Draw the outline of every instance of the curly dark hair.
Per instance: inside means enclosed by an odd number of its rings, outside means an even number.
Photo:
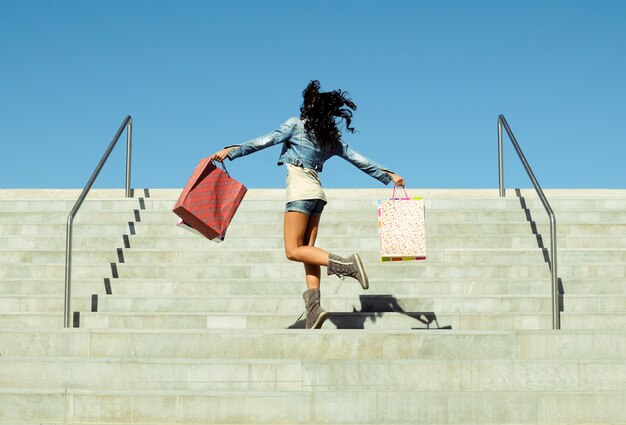
[[[303,92],[303,103],[300,109],[301,114],[299,118],[306,120],[304,124],[306,131],[315,135],[314,139],[319,144],[322,149],[329,151],[334,150],[340,141],[342,134],[338,127],[339,120],[344,119],[346,128],[349,132],[354,133],[355,129],[351,126],[352,112],[358,108],[351,100],[347,98],[348,93],[340,90],[336,90],[329,92],[320,92],[320,82],[317,80],[312,80],[308,85]]]

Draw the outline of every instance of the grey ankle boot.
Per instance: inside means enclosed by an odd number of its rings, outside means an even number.
[[[355,253],[346,258],[341,257],[333,254],[329,254],[329,260],[327,270],[328,275],[335,274],[342,278],[346,276],[351,277],[358,280],[363,289],[368,289],[369,287],[368,279],[363,266],[362,262],[358,253]]]
[[[309,289],[302,294],[306,305],[306,329],[320,329],[328,314],[320,306],[320,289]]]

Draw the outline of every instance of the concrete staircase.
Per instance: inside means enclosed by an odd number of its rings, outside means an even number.
[[[363,255],[370,280],[370,291],[364,291],[353,281],[323,276],[322,305],[332,314],[321,330],[301,330],[303,267],[285,259],[282,240],[283,190],[250,190],[222,244],[215,244],[175,226],[176,217],[170,212],[179,190],[136,190],[134,199],[123,199],[121,190],[95,190],[85,202],[75,221],[72,305],[77,328],[63,329],[65,220],[79,193],[72,190],[0,190],[0,423],[25,424],[154,424],[177,423],[246,424],[469,424],[626,423],[626,191],[578,190],[545,191],[558,218],[559,272],[563,289],[562,331],[551,331],[550,271],[544,247],[550,246],[546,213],[532,191],[511,191],[501,200],[495,190],[413,190],[427,200],[427,262],[380,263],[377,258],[376,198],[389,197],[389,190],[328,190],[329,202],[323,217],[317,245],[342,255],[357,250]]]

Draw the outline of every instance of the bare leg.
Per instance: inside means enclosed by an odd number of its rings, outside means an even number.
[[[328,252],[314,246],[308,244],[312,238],[313,244],[315,239],[310,237],[317,234],[317,227],[320,218],[319,215],[310,217],[305,214],[298,212],[290,211],[285,213],[284,226],[284,232],[285,252],[288,259],[292,261],[302,262],[310,265],[327,266],[329,257]],[[305,235],[309,226],[309,220],[311,223],[306,245],[305,243]]]
[[[284,228],[285,248],[286,255],[290,260],[303,262],[306,276],[306,284],[308,289],[317,289],[320,287],[321,265],[327,266],[328,262],[328,253],[321,249],[314,247],[321,215],[319,214],[308,216],[305,214],[297,212],[285,212]]]
[[[307,227],[304,236],[303,242],[305,246],[313,247],[315,245],[321,214],[317,214],[309,217]],[[304,263],[304,269],[305,267],[307,289],[319,289],[321,280],[321,269],[320,265]]]

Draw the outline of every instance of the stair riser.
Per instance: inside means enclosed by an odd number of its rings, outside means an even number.
[[[244,252],[233,249],[221,249],[217,246],[202,251],[184,250],[145,251],[139,248],[124,249],[122,255],[126,263],[138,265],[147,264],[204,264],[209,265],[226,264],[234,258],[245,258],[252,263],[281,264],[287,261],[284,250],[268,250],[252,252]],[[429,248],[427,252],[428,264],[476,264],[507,265],[539,263],[548,259],[550,254],[537,249],[527,251],[509,252],[498,250],[464,251],[457,249],[447,249]],[[13,250],[11,251],[0,251],[0,263],[21,263],[26,267],[31,264],[65,263],[66,251],[29,250],[25,251]],[[626,251],[622,252],[610,251],[574,252],[561,249],[559,253],[559,265],[586,263],[626,263]],[[116,248],[112,247],[104,250],[73,250],[72,258],[73,264],[92,264],[118,262],[120,258]],[[369,263],[380,262],[379,250],[362,250],[360,254],[363,260]]]
[[[426,237],[437,236],[511,236],[515,237],[532,236],[532,227],[527,223],[492,223],[488,224],[470,223],[426,223]],[[613,236],[626,237],[626,224],[558,224],[558,237],[577,236]],[[378,233],[377,221],[373,220],[369,222],[347,222],[323,222],[320,226],[320,236],[342,236],[349,235],[353,237],[377,237]],[[0,236],[5,235],[33,236],[38,235],[65,235],[66,229],[65,224],[43,224],[7,224],[0,226]],[[271,224],[254,224],[244,223],[231,225],[227,232],[227,237],[258,237],[269,236],[282,238],[283,230],[283,223]],[[120,221],[119,223],[104,223],[96,225],[89,223],[75,224],[73,234],[83,236],[113,236],[131,233],[127,222]],[[178,227],[175,222],[168,224],[157,224],[141,222],[134,225],[136,234],[143,237],[184,236],[196,236]],[[548,240],[550,235],[548,227],[538,226],[539,232]]]
[[[62,212],[37,212],[23,211],[21,212],[0,212],[0,225],[3,226],[9,224],[21,224],[25,225],[34,224],[67,224],[68,213]],[[132,207],[127,210],[118,212],[114,211],[82,211],[74,217],[74,225],[84,225],[88,224],[95,225],[101,223],[126,223],[129,221],[135,221],[135,216]]]
[[[528,215],[521,209],[512,208],[505,210],[433,209],[428,209],[426,214],[427,224],[460,222],[480,224],[500,223],[525,224],[531,219],[541,226],[549,225],[547,215],[535,212]],[[152,224],[162,224],[177,223],[178,217],[170,210],[141,209],[134,204],[111,210],[98,210],[94,208],[79,213],[74,220],[75,225],[103,223],[125,223],[129,221],[137,221]],[[562,226],[575,224],[590,225],[626,224],[626,211],[586,211],[562,211],[557,213],[557,223]],[[66,224],[69,211],[52,211],[12,210],[10,211],[0,211],[0,225],[21,224]],[[252,207],[239,209],[233,220],[233,225],[244,224],[277,224],[283,222],[284,212],[281,208],[262,211]],[[327,208],[323,215],[323,223],[341,222],[366,223],[377,220],[377,209],[356,210]]]
[[[3,356],[53,356],[170,358],[289,359],[302,360],[347,359],[370,360],[402,359],[459,360],[516,359],[523,360],[550,359],[554,360],[565,359],[623,360],[626,355],[626,331],[589,331],[569,332],[535,331],[491,333],[454,333],[450,331],[420,331],[413,334],[380,332],[328,331],[225,331],[171,332],[161,331],[149,332],[81,331],[38,332],[29,331],[0,333],[0,345],[3,349]]]
[[[481,235],[488,236],[502,236],[506,235],[525,236],[532,235],[532,227],[526,223],[495,223],[486,224],[464,223],[426,223],[426,236],[477,236]],[[340,236],[345,235],[365,237],[373,237],[378,235],[378,224],[374,221],[368,223],[324,222],[320,224],[319,236]],[[562,236],[570,235],[575,236],[589,236],[608,235],[626,237],[626,224],[605,224],[597,225],[575,224],[563,224],[558,226],[558,234]],[[262,236],[277,236],[282,237],[283,229],[282,223],[270,224],[242,224],[232,225],[227,232],[227,236],[245,236],[249,237]],[[143,236],[155,236],[159,235],[168,236],[189,234],[188,232],[175,226],[175,222],[171,225],[165,224],[139,223],[136,227],[137,234]],[[548,228],[541,232],[548,241],[550,233]]]
[[[479,236],[429,235],[427,242],[427,249],[493,249],[497,248],[510,249],[526,249],[533,250],[538,248],[538,240],[534,235],[528,233],[524,235],[490,236]],[[128,236],[131,249],[194,250],[215,249],[212,242],[196,235],[185,234],[179,235],[146,237]],[[64,233],[39,237],[34,235],[26,236],[0,236],[0,250],[60,250],[64,252],[66,242]],[[568,249],[581,249],[626,250],[626,237],[612,236],[572,236],[558,237],[558,252]],[[363,237],[347,236],[318,236],[317,245],[346,251],[358,249],[379,250],[379,240],[377,234]],[[256,238],[234,237],[229,234],[218,249],[280,249],[284,247],[282,234]],[[123,234],[128,235],[128,231],[110,236],[89,236],[73,235],[73,249],[113,249],[124,246]],[[547,234],[543,241],[545,247],[549,248],[549,237]]]
[[[197,251],[183,249],[154,252],[144,251],[140,248],[124,250],[125,261],[130,264],[226,264],[235,257],[244,258],[253,263],[280,264],[287,261],[284,251],[280,250],[271,250],[247,252],[222,249],[218,246],[211,250]],[[540,263],[546,260],[543,251],[537,248],[524,251],[508,252],[501,250],[462,251],[458,249],[429,248],[427,252],[427,263],[460,264],[480,264],[503,265],[526,264]],[[558,255],[560,265],[587,263],[626,263],[626,252],[605,251],[591,252],[569,252],[565,250],[559,250]],[[16,261],[25,261],[54,262],[54,260],[64,259],[65,253],[58,252],[47,255],[39,254],[37,259],[31,252],[21,256],[15,252],[10,255],[0,254],[0,258],[10,258],[14,255]],[[104,252],[95,254],[77,251],[76,256],[77,261],[81,260],[87,262],[100,256],[104,262],[112,261],[110,253]],[[360,256],[366,263],[375,263],[380,261],[379,250],[360,250]]]
[[[522,208],[520,198],[507,195],[507,198],[499,198],[497,188],[489,196],[472,197],[467,195],[467,190],[452,199],[449,195],[442,195],[424,196],[427,208],[469,208],[489,209]],[[90,198],[84,204],[84,209],[111,209],[120,204],[132,207],[138,206],[141,198],[147,209],[172,209],[182,188],[174,196],[163,198],[146,197],[141,194],[131,199],[127,199],[121,196],[109,200],[99,199],[90,194]],[[378,199],[386,199],[391,197],[392,192],[385,193],[381,192],[356,192],[351,196],[345,196],[345,189],[332,189],[326,191],[329,202],[327,208],[348,209],[357,209],[377,204]],[[607,209],[626,210],[626,200],[622,197],[593,199],[589,197],[578,195],[577,199],[553,198],[548,197],[551,205],[555,211],[574,209],[580,210]],[[79,192],[75,197],[51,200],[15,199],[0,200],[0,211],[12,211],[11,205],[15,204],[15,209],[24,210],[45,210],[70,211],[78,198]],[[240,208],[271,209],[284,208],[285,202],[285,194],[284,190],[277,191],[269,196],[259,193],[259,189],[253,189],[246,194]],[[545,212],[542,202],[537,198],[526,196],[524,201],[527,208]],[[418,192],[409,192],[410,196],[418,196],[423,193]]]
[[[65,235],[58,235],[57,237],[53,236],[42,237],[32,236],[0,236],[0,256],[4,251],[25,250],[57,250],[65,253],[66,245]],[[96,238],[92,237],[73,237],[72,242],[73,250],[89,249],[96,250],[96,249],[109,250],[124,246],[122,236],[111,236],[109,237],[100,237]]]
[[[25,236],[30,237],[37,236],[54,236],[59,237],[65,240],[67,226],[64,224],[9,224],[0,226],[0,236]],[[129,230],[128,223],[121,222],[116,224],[105,223],[97,224],[77,224],[73,226],[73,236],[76,237],[94,236],[117,237],[121,238],[122,234],[129,234]]]
[[[288,261],[283,250],[248,252],[243,252],[235,250],[221,251],[219,249],[203,251],[187,251],[183,250],[150,252],[137,249],[127,249],[122,252],[124,262],[132,265],[170,264],[174,265],[191,264],[218,265],[227,264],[235,258],[244,258],[254,264],[283,264]],[[444,252],[443,250],[431,249],[428,253],[428,263],[435,263],[474,264],[478,263],[496,265],[521,264],[528,264],[545,259],[539,250],[514,254],[509,254],[498,251],[486,251],[479,253]],[[27,267],[32,264],[65,263],[66,253],[61,251],[30,251],[0,252],[0,263],[20,263]],[[92,264],[117,262],[121,259],[115,249],[98,251],[85,251],[77,250],[72,253],[73,264]],[[380,261],[380,254],[376,251],[362,251],[360,255],[364,262],[372,263]],[[561,261],[567,262],[568,256],[565,252]],[[591,258],[606,259],[602,254]]]
[[[194,296],[234,296],[265,295],[286,296],[301,293],[304,289],[304,282],[302,278],[289,280],[276,280],[260,285],[256,282],[205,280],[188,282],[156,279],[152,281],[133,279],[110,279],[110,284],[113,294],[123,296],[171,296],[175,295]],[[420,296],[477,295],[487,295],[494,296],[499,294],[537,296],[548,296],[550,292],[550,283],[544,280],[513,282],[508,282],[496,279],[481,279],[473,281],[442,281],[436,280],[388,282],[384,280],[370,282],[372,290],[380,294],[394,294],[399,297],[416,293]],[[64,282],[60,280],[51,280],[21,279],[0,282],[0,294],[9,295],[31,294],[59,296],[64,290]],[[564,283],[567,295],[626,295],[626,286],[620,281],[605,281],[587,282],[570,280]],[[72,281],[72,296],[84,296],[102,292],[105,288],[103,278],[89,281],[81,280]],[[323,294],[332,294],[358,297],[362,292],[360,286],[348,284],[327,286],[323,277]]]
[[[304,290],[304,282],[302,278],[288,281],[277,281],[267,282],[260,286],[257,282],[234,281],[224,282],[214,281],[192,282],[157,281],[111,280],[111,286],[114,294],[131,296],[152,295],[218,296],[281,295],[297,294]],[[551,291],[550,283],[543,280],[515,282],[510,282],[494,279],[488,280],[481,279],[474,281],[441,281],[435,280],[390,282],[383,280],[370,282],[371,290],[378,294],[393,294],[400,296],[414,294],[418,296],[431,296],[502,295],[549,296]],[[567,295],[626,295],[626,286],[621,282],[595,282],[566,281],[565,286]],[[360,286],[348,282],[342,285],[326,285],[326,280],[322,277],[322,296],[332,295],[357,296],[363,293]],[[0,293],[14,294],[19,293],[4,286],[0,282]],[[48,291],[51,294],[58,294],[63,287],[60,283]],[[100,290],[103,286],[101,280],[93,287]],[[75,284],[76,289],[80,288],[82,284]],[[25,293],[33,292],[25,289]]]
[[[0,279],[9,278],[55,278],[64,281],[65,275],[65,264],[51,264],[33,265],[26,267],[22,265],[8,265],[4,264],[0,266]],[[72,267],[72,279],[96,279],[99,277],[111,277],[112,274],[110,265],[92,265],[88,266],[79,264]]]
[[[34,278],[13,278],[0,281],[0,296],[11,295],[31,295],[35,294],[39,296],[49,295],[54,296],[58,296],[64,293],[65,284],[64,279],[45,280],[45,279],[38,280]],[[72,296],[89,296],[92,294],[98,293],[104,290],[104,282],[102,278],[99,279],[83,280],[72,280]]]
[[[482,208],[505,205],[511,208],[522,208],[521,199],[507,192],[507,198],[499,198],[497,188],[479,196],[473,196],[469,190],[462,190],[454,196],[440,192],[425,196],[426,205],[432,208],[443,205],[447,208],[457,205],[466,208],[478,205]],[[107,199],[98,198],[93,191],[81,207],[81,211],[91,211],[137,208],[142,201],[146,209],[152,210],[156,209],[167,210],[172,209],[182,189],[172,192],[172,196],[146,197],[143,192],[135,194],[134,198],[124,198],[122,189],[122,196],[114,196]],[[577,194],[568,198],[554,197],[547,191],[547,195],[551,205],[555,211],[571,209],[584,210],[604,209],[609,210],[626,210],[626,194],[594,197],[594,190],[584,194]],[[70,211],[79,197],[80,191],[69,197],[53,193],[54,199],[20,199],[11,194],[6,198],[0,199],[0,211]],[[388,198],[392,192],[378,191],[354,191],[348,197],[345,189],[327,189],[326,194],[329,201],[326,209],[343,207],[352,208],[375,204],[379,198]],[[258,189],[251,189],[246,195],[240,207],[241,209],[266,207],[271,210],[285,205],[285,189],[273,189],[273,194],[263,193]],[[524,196],[524,202],[527,208],[545,211],[542,202],[534,196]],[[3,190],[0,196],[4,196],[7,192]],[[410,191],[410,196],[418,196]],[[417,190],[422,196],[423,192]]]
[[[135,207],[129,207],[124,211],[107,210],[93,211],[83,211],[74,218],[75,224],[84,223],[111,223],[133,221],[137,221],[155,224],[177,223],[179,217],[171,211],[163,210],[146,210]],[[521,210],[506,210],[492,211],[470,210],[449,210],[430,210],[427,217],[427,221],[438,222],[457,222],[480,223],[506,222],[527,223],[527,215]],[[26,211],[18,211],[4,212],[0,211],[0,224],[30,224],[34,223],[65,224],[69,215],[65,212],[43,211],[38,212]],[[284,209],[261,211],[253,208],[245,209],[238,209],[233,219],[233,223],[270,224],[282,223],[284,219]],[[377,208],[365,210],[338,210],[329,209],[324,211],[322,219],[326,222],[352,222],[365,223],[377,220]],[[614,222],[620,219],[618,213],[606,214],[606,222]],[[595,221],[602,221],[602,214],[593,215],[589,213],[587,222],[595,216]]]
[[[224,315],[219,313],[205,314],[121,313],[91,313],[82,311],[80,318],[80,328],[109,329],[206,329],[243,330],[286,329],[295,324],[297,316],[293,314],[245,316],[236,314]],[[324,330],[337,329],[401,330],[413,329],[417,330],[428,329],[435,330],[439,328],[450,327],[455,330],[490,330],[528,329],[545,330],[552,328],[552,313],[518,314],[513,313],[491,314],[437,314],[437,321],[430,322],[424,317],[419,320],[406,316],[391,317],[388,312],[374,320],[373,315],[360,319],[329,318],[323,325]],[[565,330],[606,329],[626,329],[626,315],[589,313],[561,313],[561,328]],[[0,327],[18,329],[61,329],[63,325],[63,312],[45,313],[30,314],[8,313],[0,314]]]
[[[100,301],[101,311],[172,312],[182,311],[195,312],[224,312],[239,313],[247,311],[261,313],[288,313],[299,314],[304,308],[303,302],[297,297],[270,299],[222,298],[183,299],[179,300],[170,298],[154,299],[133,299],[102,297]],[[399,306],[408,312],[429,312],[442,313],[462,312],[466,313],[485,312],[493,313],[506,312],[552,312],[552,302],[549,297],[535,298],[495,298],[476,298],[398,299]],[[567,297],[564,302],[568,312],[601,312],[626,311],[626,297],[607,297],[596,299]],[[325,297],[322,301],[322,306],[325,310],[338,312],[351,311],[381,311],[373,307],[368,307],[364,310],[358,299],[348,298],[333,298]],[[39,303],[37,299],[21,304],[20,308],[26,308],[30,311],[38,311]],[[50,301],[45,305],[50,305]]]
[[[246,361],[240,362],[216,361],[205,364],[186,362],[129,363],[124,362],[79,361],[73,364],[65,360],[33,362],[16,360],[0,361],[0,382],[16,383],[23,388],[54,388],[60,386],[78,390],[92,388],[97,381],[99,390],[146,390],[239,391],[243,390],[264,391],[351,391],[358,387],[366,387],[372,391],[423,391],[424,380],[429,382],[429,390],[438,392],[551,391],[620,391],[626,383],[626,365],[617,362],[539,361],[449,361],[357,362],[271,362]]]
[[[505,266],[477,265],[458,266],[439,263],[424,265],[404,265],[398,264],[376,265],[366,264],[369,279],[381,280],[393,273],[393,279],[493,279],[498,278],[549,279],[549,270],[545,263],[524,266],[520,265]],[[219,268],[210,265],[204,266],[181,266],[177,265],[159,266],[132,266],[125,264],[117,264],[119,277],[150,279],[154,278],[175,279],[233,279],[249,278],[258,280],[269,279],[296,279],[302,277],[303,271],[300,264],[275,264],[270,268],[259,265],[245,266],[230,265]],[[559,275],[564,279],[609,279],[626,277],[626,266],[606,265],[568,265],[559,264]],[[0,278],[56,278],[63,279],[65,275],[64,264],[48,264],[26,267],[15,265],[3,265],[0,271]],[[111,266],[90,266],[78,264],[72,267],[72,277],[79,279],[112,277]]]
[[[150,249],[192,251],[196,250],[227,251],[235,248],[242,249],[252,246],[269,250],[284,248],[283,238],[264,238],[266,245],[261,245],[261,241],[253,240],[239,239],[228,237],[226,245],[215,247],[211,241],[200,237],[166,237],[138,238],[134,236],[129,236],[128,241],[132,250]],[[474,249],[525,249],[532,250],[538,247],[536,238],[528,236],[524,237],[467,237],[435,236],[428,239],[427,243],[428,249],[459,249],[463,248]],[[66,242],[64,237],[51,237],[41,238],[13,236],[11,237],[0,237],[0,256],[6,251],[23,250],[51,250],[65,253]],[[124,247],[124,240],[122,236],[90,238],[75,237],[72,241],[74,252],[81,250],[114,250],[119,247]],[[317,243],[321,246],[333,245],[344,250],[358,248],[365,248],[378,251],[379,245],[378,237],[359,238],[346,236],[341,238],[319,237]],[[626,237],[623,243],[626,247]]]
[[[42,298],[16,297],[4,297],[0,298],[0,311],[5,312],[22,312],[25,314],[30,313],[53,312],[64,312],[64,304],[63,293],[59,293],[56,297]],[[73,311],[91,311],[91,297],[87,298],[81,297],[72,297],[71,307]]]
[[[615,393],[602,394],[588,393],[575,394],[546,392],[512,394],[504,393],[455,393],[353,392],[305,392],[280,394],[248,393],[215,393],[211,395],[145,394],[103,395],[60,390],[43,394],[19,394],[3,396],[3,409],[6,419],[17,423],[36,422],[78,423],[83,422],[113,423],[132,422],[141,424],[168,423],[206,423],[305,424],[379,424],[383,423],[412,424],[467,424],[470,417],[472,423],[507,424],[534,423],[563,423],[574,424],[597,423],[623,423],[626,417],[621,408],[626,403],[626,395]]]
[[[396,279],[444,279],[515,278],[549,278],[549,269],[543,262],[538,265],[520,266],[502,266],[498,267],[490,266],[469,265],[464,267],[445,265],[404,265],[396,264],[380,265],[366,264],[369,279],[380,280],[391,275]],[[219,268],[215,267],[205,266],[133,266],[122,264],[118,266],[120,276],[126,278],[192,278],[197,279],[250,278],[261,283],[266,279],[293,279],[302,278],[304,272],[301,264],[275,264],[271,268],[258,265],[239,266],[231,265]],[[609,269],[598,266],[577,266],[576,272],[583,273],[597,277],[624,277],[626,268],[615,266]],[[563,266],[560,273],[565,276],[568,266]]]
[[[521,314],[509,313],[482,315],[478,313],[446,314],[436,314],[436,321],[424,315],[418,319],[404,315],[384,313],[380,315],[338,317],[331,315],[323,325],[323,329],[360,329],[377,330],[438,329],[448,327],[457,330],[486,330],[531,329],[544,330],[552,328],[552,313]],[[208,315],[201,314],[193,315],[178,314],[174,315],[160,314],[126,314],[86,313],[81,316],[81,327],[101,329],[113,328],[148,329],[285,329],[295,326],[297,315],[263,315],[249,316],[233,314],[229,315],[212,314]],[[561,329],[624,329],[626,325],[626,315],[608,315],[576,313],[561,313]],[[27,321],[22,326],[20,320],[6,321],[17,328],[27,327]],[[40,327],[55,328],[46,324]],[[304,326],[300,323],[298,327]]]

